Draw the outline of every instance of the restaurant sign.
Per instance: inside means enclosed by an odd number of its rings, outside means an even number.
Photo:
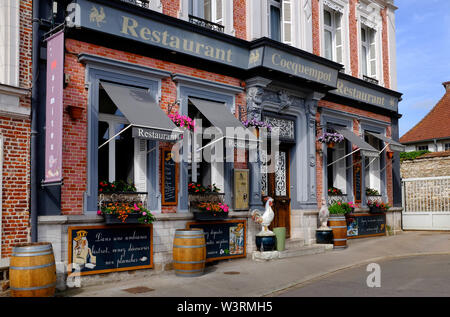
[[[223,64],[232,65],[239,68],[247,68],[249,51],[245,47],[237,46],[225,41],[219,40],[178,27],[109,7],[98,3],[85,0],[76,0],[68,6],[69,18],[68,27],[72,26],[85,28],[126,38],[173,51],[183,53]]]
[[[167,142],[175,142],[179,140],[180,140],[180,136],[182,135],[181,131],[168,131],[157,129],[142,127],[137,127],[133,126],[132,129],[132,134],[133,138],[152,140]]]
[[[334,94],[339,96],[348,98],[383,108],[394,111],[398,111],[398,98],[388,94],[366,87],[357,84],[341,78],[339,78],[337,82],[337,89],[329,92],[330,94]]]

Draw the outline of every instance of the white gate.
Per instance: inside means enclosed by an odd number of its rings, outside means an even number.
[[[450,230],[450,175],[443,177],[413,178],[410,179],[402,179],[403,209],[402,219],[404,230]]]

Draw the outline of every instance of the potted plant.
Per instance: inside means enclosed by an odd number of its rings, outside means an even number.
[[[242,121],[242,123],[246,128],[250,127],[254,127],[255,132],[254,133],[258,138],[259,136],[259,128],[263,128],[267,129],[267,132],[269,132],[273,129],[272,128],[271,124],[267,122],[261,121],[254,119],[250,120],[246,120]]]
[[[103,205],[97,213],[99,215],[104,215],[106,224],[134,223],[147,224],[152,223],[155,219],[152,213],[141,204],[133,204],[121,202],[117,202],[113,203],[112,202]]]
[[[196,207],[199,210],[193,212],[195,220],[203,220],[207,221],[214,220],[219,220],[224,219],[228,217],[229,207],[228,205],[220,202],[202,202],[196,205]]]
[[[382,202],[375,200],[368,200],[367,204],[369,208],[369,212],[372,213],[383,213],[389,210],[390,206],[389,204],[381,201]]]
[[[338,188],[332,186],[328,188],[328,202],[330,205],[336,202],[341,201],[341,202],[346,200],[347,195],[346,195],[341,192],[343,191]]]
[[[339,133],[333,132],[335,133],[326,132],[319,136],[318,139],[319,142],[327,144],[327,146],[331,148],[335,146],[333,144],[342,142],[344,139],[343,135]]]
[[[366,193],[366,198],[369,202],[369,200],[373,201],[377,201],[381,203],[382,201],[382,197],[378,190],[368,187],[367,186],[365,191]]]
[[[222,203],[225,202],[223,198],[225,194],[220,192],[220,190],[215,184],[204,186],[199,183],[188,183],[188,198],[190,206],[195,206],[201,202],[218,202]]]
[[[195,120],[187,116],[180,115],[178,112],[174,112],[176,113],[171,113],[167,116],[175,123],[175,125],[179,127],[184,128],[191,131],[195,131]]]
[[[348,204],[339,201],[332,204],[328,207],[329,213],[328,226],[332,229],[333,233],[333,240],[334,248],[347,248],[347,224],[345,215],[349,212],[350,209]]]

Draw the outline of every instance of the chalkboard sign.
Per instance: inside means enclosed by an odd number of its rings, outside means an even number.
[[[362,167],[358,166],[354,169],[354,188],[355,202],[359,203],[360,201],[361,203],[361,185],[362,187],[361,180],[361,168]]]
[[[133,270],[153,267],[152,225],[137,225],[131,226],[125,225],[109,226],[94,226],[72,227],[68,227],[68,234],[69,272],[78,272],[82,275],[94,274],[118,271]]]
[[[363,237],[372,236],[380,236],[385,235],[386,231],[386,214],[350,214],[346,216],[347,224],[347,235],[348,239]]]
[[[171,156],[171,149],[165,147],[162,151],[162,183],[162,205],[178,205],[178,187],[177,183],[178,179],[178,164],[174,162]]]
[[[246,257],[246,220],[229,220],[231,221],[226,221],[190,223],[187,224],[187,228],[201,228],[205,231],[206,249],[206,261],[209,262],[224,259]]]

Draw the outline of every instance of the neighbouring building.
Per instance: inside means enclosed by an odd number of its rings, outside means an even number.
[[[31,52],[32,40],[32,0],[5,0],[0,2],[0,293],[4,282],[8,279],[7,272],[13,244],[30,242],[30,216],[29,212],[30,200],[30,154],[31,114],[32,58]]]
[[[433,152],[441,152],[450,150],[450,127],[448,123],[448,118],[450,118],[450,81],[441,83],[444,87],[445,91],[444,95],[426,116],[400,138],[400,142],[406,146],[406,152],[425,150]]]
[[[275,218],[273,227],[286,227],[288,239],[308,244],[314,243],[318,212],[322,197],[328,199],[327,188],[339,188],[346,200],[359,202],[362,212],[367,211],[366,187],[376,189],[384,200],[397,207],[401,207],[398,130],[400,92],[396,92],[395,7],[392,0],[314,0],[180,1],[59,0],[52,20],[53,26],[42,23],[40,33],[44,40],[39,47],[40,91],[38,108],[36,171],[39,179],[57,179],[37,188],[38,240],[53,242],[56,260],[62,268],[73,260],[79,241],[89,241],[91,249],[81,261],[83,273],[89,274],[102,267],[100,273],[115,271],[99,260],[107,247],[92,246],[93,239],[101,240],[105,219],[98,214],[102,183],[120,180],[133,182],[156,219],[153,224],[151,252],[155,271],[171,269],[174,233],[194,221],[189,205],[192,196],[188,184],[217,185],[226,205],[230,206],[229,219],[244,225],[244,238],[236,233],[240,226],[228,228],[235,238],[229,248],[217,250],[221,255],[248,254],[256,249],[253,237],[259,228],[251,219],[251,210],[264,210],[264,196],[274,197]],[[166,134],[175,127],[167,115],[176,113],[203,120],[205,127],[238,127],[247,132],[242,122],[253,119],[279,129],[279,150],[273,158],[275,168],[270,170],[263,157],[252,161],[249,149],[236,146],[228,157],[245,157],[244,161],[206,162],[184,161],[172,164],[168,154],[174,143]],[[61,101],[61,141],[55,144],[55,150],[61,151],[61,169],[56,172],[47,166],[49,150],[50,120],[53,92],[57,103]],[[51,81],[59,65],[50,53],[63,55],[64,65],[60,91],[46,88],[46,79]],[[345,140],[332,149],[316,140],[325,131],[342,133]],[[52,8],[48,1],[40,1],[39,19],[47,20]],[[235,145],[241,140],[228,134],[225,139]],[[212,148],[210,141],[202,140],[201,149]],[[62,47],[52,45],[55,38],[62,39]],[[90,230],[98,233],[87,239]]]

